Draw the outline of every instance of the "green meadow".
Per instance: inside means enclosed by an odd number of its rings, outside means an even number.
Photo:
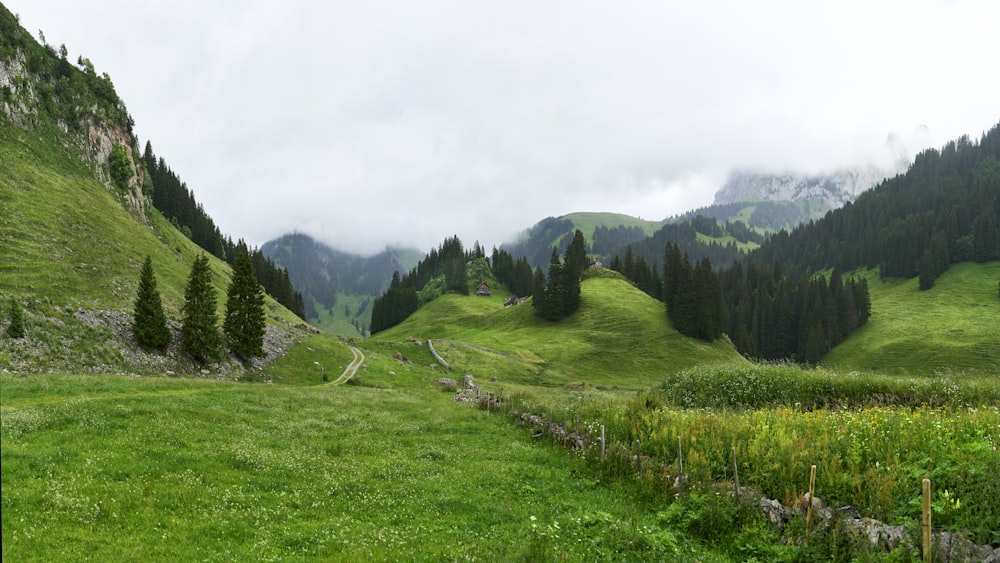
[[[1000,386],[1000,299],[997,294],[997,286],[1000,279],[1000,261],[981,264],[968,262],[954,265],[938,279],[930,290],[920,292],[917,279],[880,281],[876,271],[867,274],[872,298],[872,315],[868,323],[822,359],[822,364],[831,368],[871,370],[888,373],[927,374],[972,371],[994,376]]]
[[[193,379],[73,375],[1,375],[3,420],[3,557],[4,561],[351,560],[686,560],[723,561],[728,558],[666,524],[658,515],[667,501],[636,482],[606,479],[583,459],[549,443],[540,443],[501,417],[451,402],[451,394],[431,386],[435,373],[427,366],[399,364],[386,349],[374,348],[358,383],[338,386],[219,382]]]

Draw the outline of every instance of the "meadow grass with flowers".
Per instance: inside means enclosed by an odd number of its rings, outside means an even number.
[[[724,562],[729,558],[658,518],[665,501],[631,480],[608,479],[583,459],[549,443],[539,443],[501,417],[451,402],[452,395],[433,384],[439,374],[425,348],[406,349],[414,363],[393,360],[397,347],[375,343],[365,348],[366,364],[351,385],[321,385],[312,356],[289,358],[284,371],[303,370],[299,375],[285,373],[290,384],[106,375],[0,373],[2,400],[2,553],[4,561],[355,560],[635,560],[693,559]]]
[[[513,404],[559,421],[576,421],[593,436],[603,424],[610,453],[604,465],[607,471],[623,475],[636,474],[635,447],[638,440],[642,456],[651,460],[642,469],[648,479],[668,488],[678,477],[678,437],[683,458],[685,484],[692,490],[708,491],[733,480],[733,448],[740,483],[791,506],[808,490],[810,466],[817,465],[816,495],[833,506],[853,505],[864,515],[895,525],[916,524],[920,518],[921,479],[930,477],[934,491],[933,514],[935,528],[957,531],[977,542],[1000,545],[1000,399],[995,376],[979,374],[929,378],[896,377],[856,373],[842,374],[787,365],[753,365],[692,368],[668,377],[662,385],[615,401],[605,393],[537,394],[520,388],[512,397]],[[599,456],[593,447],[587,456]]]

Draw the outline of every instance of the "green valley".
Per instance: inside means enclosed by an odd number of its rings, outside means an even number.
[[[3,561],[886,561],[922,561],[922,480],[931,480],[932,539],[937,559],[1000,560],[1000,235],[987,204],[1000,206],[999,126],[981,141],[917,157],[931,182],[899,176],[849,206],[799,228],[771,234],[697,215],[679,223],[648,221],[610,213],[578,213],[542,220],[520,241],[488,256],[484,248],[465,249],[456,235],[421,259],[394,248],[370,260],[322,248],[305,235],[289,235],[266,245],[275,271],[322,256],[304,279],[291,276],[313,326],[271,296],[265,297],[266,356],[244,363],[231,356],[199,363],[177,343],[191,265],[206,255],[220,309],[230,294],[232,238],[222,236],[176,175],[178,209],[198,208],[212,250],[203,249],[187,223],[154,207],[155,182],[111,81],[35,42],[1,5],[0,69],[5,86],[0,103],[0,440]],[[174,340],[165,350],[143,349],[130,332],[141,267],[149,256]],[[684,332],[674,318],[712,322],[715,333]],[[930,263],[931,289],[921,290],[914,260]],[[557,321],[535,308],[544,299],[567,307]],[[23,315],[25,334],[6,335],[11,309]],[[376,308],[386,317],[372,336],[364,328]],[[624,273],[589,263],[610,256]],[[241,254],[239,279],[255,289]],[[946,214],[919,207],[924,199],[937,201]],[[174,175],[157,163],[157,176]]]

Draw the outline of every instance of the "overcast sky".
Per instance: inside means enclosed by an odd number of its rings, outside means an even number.
[[[151,2],[128,0],[2,0],[36,38],[41,29],[50,45],[66,44],[73,62],[81,54],[109,74],[136,123],[136,133],[186,182],[223,232],[257,246],[288,231],[306,232],[343,251],[370,252],[399,243],[425,251],[455,233],[467,244],[497,245],[543,218],[578,211],[611,211],[657,220],[708,204],[732,169],[817,172],[848,166],[889,163],[888,135],[897,134],[911,154],[967,133],[975,139],[1000,120],[1000,74],[998,70],[1000,3],[991,0],[801,1],[434,1],[203,0]]]

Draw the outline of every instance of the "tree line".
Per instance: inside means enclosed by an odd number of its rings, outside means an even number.
[[[248,254],[244,252],[237,255],[234,261],[233,273],[228,288],[224,320],[220,331],[218,324],[216,295],[212,282],[212,274],[208,258],[203,253],[195,259],[185,288],[185,299],[182,309],[181,348],[200,364],[221,359],[227,349],[245,363],[252,358],[264,356],[263,345],[266,324],[263,289],[257,281],[253,264]],[[138,343],[144,347],[163,351],[169,346],[172,337],[157,286],[151,257],[147,256],[140,272],[139,286],[133,310],[133,333]]]
[[[307,318],[302,294],[293,287],[286,268],[280,268],[257,248],[251,248],[241,239],[235,242],[229,237],[223,235],[201,204],[196,201],[193,193],[167,165],[162,157],[157,158],[153,151],[151,143],[147,141],[142,158],[152,185],[152,201],[155,208],[184,234],[202,249],[234,266],[236,258],[244,253],[248,255],[254,266],[258,281],[273,298],[302,319]]]
[[[491,256],[492,272],[495,279],[506,287],[514,296],[525,297],[531,295],[533,291],[533,271],[526,256],[521,256],[515,260],[507,250],[494,248]]]
[[[711,341],[728,334],[737,350],[747,357],[766,360],[789,360],[814,364],[828,351],[865,323],[870,316],[871,304],[866,279],[844,279],[836,269],[831,273],[829,281],[822,275],[814,277],[783,275],[778,265],[759,267],[753,261],[746,265],[736,260],[728,270],[716,272],[707,256],[694,262],[675,242],[665,244],[662,278],[641,258],[628,253],[624,262],[616,255],[611,267],[624,275],[647,294],[664,302],[667,316],[675,329],[686,336]]]

